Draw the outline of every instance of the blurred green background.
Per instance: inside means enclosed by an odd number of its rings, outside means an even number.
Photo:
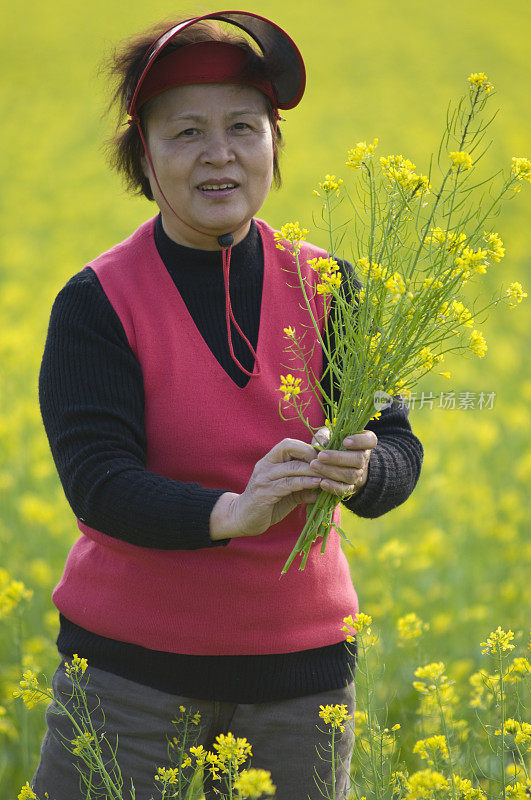
[[[212,11],[206,6],[109,0],[39,3],[26,0],[3,7],[0,36],[3,60],[1,97],[2,177],[0,193],[0,563],[12,579],[20,579],[35,592],[19,627],[10,616],[0,620],[0,773],[0,797],[32,774],[44,722],[39,706],[28,716],[8,698],[23,662],[51,673],[55,667],[57,619],[49,598],[78,530],[55,471],[38,409],[37,380],[52,302],[63,284],[89,260],[122,239],[157,210],[145,200],[128,196],[105,162],[101,146],[111,127],[103,113],[110,93],[97,68],[114,43],[161,18]],[[469,673],[483,663],[479,643],[498,625],[515,630],[521,647],[530,620],[528,487],[531,480],[529,442],[531,382],[529,370],[529,304],[515,310],[501,309],[482,328],[490,348],[486,358],[447,363],[453,379],[428,376],[420,388],[435,393],[446,391],[496,392],[494,409],[411,410],[410,420],[426,451],[419,486],[405,505],[377,520],[345,519],[356,549],[346,548],[361,609],[373,616],[381,637],[378,651],[386,670],[380,700],[391,704],[393,720],[412,727],[415,701],[410,690],[413,669],[423,659],[449,661],[466,707]],[[275,227],[296,219],[311,230],[309,240],[326,245],[324,233],[312,231],[312,216],[320,208],[312,191],[327,172],[354,181],[344,166],[346,150],[360,140],[379,138],[378,154],[403,153],[425,174],[443,131],[447,106],[466,92],[469,73],[484,71],[497,89],[488,110],[500,109],[486,139],[494,141],[484,160],[490,174],[509,167],[512,156],[530,156],[529,51],[530,4],[525,0],[471,4],[448,0],[440,4],[412,0],[353,3],[340,0],[299,4],[271,0],[244,6],[276,21],[295,39],[307,64],[307,91],[299,107],[284,114],[283,189],[271,193],[260,215]],[[521,193],[504,206],[494,228],[502,237],[508,255],[484,277],[489,294],[517,280],[530,290],[530,186],[524,183]],[[411,611],[430,624],[419,648],[398,648],[396,622]]]

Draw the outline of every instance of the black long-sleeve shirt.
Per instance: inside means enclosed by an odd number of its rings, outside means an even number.
[[[39,379],[39,395],[42,417],[55,463],[66,497],[77,517],[91,527],[137,545],[162,549],[193,549],[227,545],[231,540],[210,540],[209,521],[213,506],[227,489],[211,490],[194,483],[182,483],[146,470],[147,443],[144,422],[144,390],[141,366],[131,349],[120,320],[90,266],[73,275],[58,294],[53,305]],[[346,685],[354,662],[343,643],[296,653],[250,656],[194,656],[160,652],[108,639],[87,631],[62,616],[57,648],[70,657],[75,652],[88,658],[92,665],[174,694],[238,702],[258,702],[324,691]],[[160,255],[199,330],[215,357],[238,386],[244,386],[250,378],[236,366],[229,353],[225,323],[225,298],[220,251],[200,251],[177,244],[165,234],[159,214],[155,227],[155,242]],[[368,481],[360,492],[344,504],[357,515],[369,518],[380,516],[405,501],[419,479],[423,450],[408,421],[408,407],[395,403],[367,426],[377,434],[378,446],[371,452]],[[235,318],[254,348],[258,338],[263,272],[263,253],[258,230],[253,220],[248,236],[231,250],[230,295]],[[237,333],[233,337],[234,354],[247,370],[252,371],[253,356]],[[347,262],[340,262],[342,272],[353,270]]]

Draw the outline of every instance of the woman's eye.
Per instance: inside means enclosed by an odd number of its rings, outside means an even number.
[[[198,130],[193,128],[189,128],[182,131],[177,135],[182,136],[183,136],[188,138],[195,134]]]
[[[234,127],[238,130],[244,130],[250,127],[247,123],[241,122],[237,122],[239,123],[235,123]]]

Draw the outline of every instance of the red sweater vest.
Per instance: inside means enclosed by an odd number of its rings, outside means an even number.
[[[338,533],[330,534],[325,554],[320,553],[320,540],[313,545],[304,571],[299,570],[299,558],[281,578],[281,570],[304,524],[306,507],[302,505],[258,537],[232,539],[226,546],[185,551],[138,547],[95,530],[76,520],[82,534],[70,551],[62,578],[52,594],[55,605],[68,619],[99,635],[160,651],[201,655],[245,655],[293,652],[337,643],[345,638],[341,630],[344,616],[358,612],[358,602]],[[158,475],[242,493],[257,461],[284,437],[310,441],[309,432],[297,418],[287,424],[279,418],[280,374],[296,373],[297,364],[285,350],[284,328],[289,324],[305,334],[304,343],[314,374],[322,373],[322,350],[310,322],[291,253],[276,248],[271,226],[255,218],[264,248],[264,276],[257,353],[262,373],[241,389],[231,380],[203,340],[155,247],[153,218],[140,226],[130,237],[89,263],[122,323],[130,345],[142,367],[145,392],[145,422],[148,446],[146,468]],[[305,265],[308,258],[326,254],[323,250],[304,243],[300,253],[308,286],[315,287],[316,273]],[[323,425],[323,413],[312,393],[306,413],[312,426]],[[323,321],[322,297],[317,295],[311,300],[315,315]],[[339,505],[334,519],[339,522]]]

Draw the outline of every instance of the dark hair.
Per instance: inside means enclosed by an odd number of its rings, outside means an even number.
[[[142,169],[141,159],[145,154],[137,126],[124,123],[124,119],[127,114],[127,100],[132,94],[142,72],[144,58],[154,41],[171,27],[188,18],[184,17],[160,22],[141,33],[123,40],[103,63],[100,71],[105,71],[115,86],[113,94],[105,113],[109,113],[114,108],[117,113],[116,130],[104,145],[110,166],[123,176],[127,189],[150,200],[154,200],[149,181]],[[245,37],[226,31],[216,20],[203,20],[186,29],[178,36],[178,44],[171,42],[163,49],[164,56],[173,49],[199,41],[222,41],[238,45],[246,51],[248,56],[237,79],[243,83],[256,79],[274,82],[280,68],[273,58],[266,58],[251,46]],[[273,184],[278,190],[282,183],[278,160],[280,149],[283,143],[280,129],[277,125],[273,164]],[[146,119],[150,104],[149,100],[139,111],[140,122],[144,136],[146,136]],[[267,105],[267,112],[274,136],[275,112],[270,100],[264,95]]]

